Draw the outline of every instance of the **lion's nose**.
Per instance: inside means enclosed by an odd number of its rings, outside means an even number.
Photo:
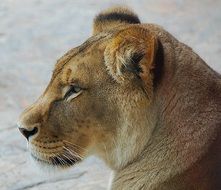
[[[38,128],[36,127],[32,128],[34,129],[28,130],[24,128],[19,127],[19,131],[23,134],[21,135],[24,135],[28,141],[30,137],[34,135],[38,132]]]

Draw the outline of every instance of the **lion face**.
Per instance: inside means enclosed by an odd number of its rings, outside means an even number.
[[[20,130],[28,140],[29,148],[31,155],[38,163],[43,164],[61,167],[65,167],[73,165],[83,159],[88,155],[95,154],[102,158],[113,168],[118,168],[123,166],[131,160],[142,151],[150,136],[153,129],[151,124],[147,126],[151,122],[148,108],[151,109],[152,93],[152,71],[156,47],[156,40],[150,32],[138,26],[132,26],[125,29],[114,32],[102,33],[94,36],[80,46],[71,50],[58,61],[55,67],[51,81],[45,91],[35,103],[23,112],[20,117],[19,124]]]

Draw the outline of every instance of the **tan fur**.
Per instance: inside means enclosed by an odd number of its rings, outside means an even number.
[[[44,163],[52,164],[53,158],[59,157],[64,159],[64,155],[70,159],[79,161],[92,154],[96,155],[105,161],[110,168],[114,170],[114,178],[112,184],[112,190],[188,190],[216,190],[221,189],[221,150],[220,146],[221,108],[221,76],[205,64],[203,60],[188,47],[180,42],[159,26],[152,24],[127,24],[115,25],[114,29],[109,27],[100,27],[99,23],[95,23],[94,35],[80,46],[71,50],[59,60],[56,65],[52,79],[43,95],[27,110],[20,116],[20,126],[30,130],[35,126],[39,129],[38,133],[29,139],[29,143],[32,154]],[[63,98],[67,88],[74,83],[83,88],[79,96],[67,101]],[[158,66],[162,60],[159,59],[160,43],[163,50],[163,63],[161,73],[156,73]],[[131,62],[134,53],[144,55],[138,63]],[[130,69],[131,65],[138,64],[142,71]],[[155,85],[154,83],[157,74],[161,76]],[[75,163],[64,164],[60,167],[66,167]],[[72,153],[67,153],[67,147]]]

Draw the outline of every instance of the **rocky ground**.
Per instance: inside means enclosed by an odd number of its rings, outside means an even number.
[[[161,25],[174,35],[181,41],[189,45],[214,69],[221,72],[221,11],[221,0],[139,0],[108,1],[98,0],[53,0],[49,1],[41,0],[1,0],[0,5],[0,190],[47,190],[51,189],[62,190],[76,189],[77,190],[102,190],[106,189],[110,172],[101,161],[93,157],[89,158],[83,163],[67,172],[50,178],[38,172],[28,161],[28,154],[26,150],[26,143],[23,137],[19,133],[16,127],[16,121],[19,114],[23,109],[37,98],[46,86],[50,78],[55,61],[69,49],[81,43],[90,36],[93,16],[100,10],[115,4],[124,4],[133,8],[139,15],[143,22],[148,22],[157,23]]]

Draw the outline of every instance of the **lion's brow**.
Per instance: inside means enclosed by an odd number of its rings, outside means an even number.
[[[59,59],[56,64],[54,71],[53,70],[52,80],[59,74],[65,65],[75,56],[83,52],[90,47],[96,43],[98,43],[111,36],[110,33],[103,33],[99,34],[90,38],[81,45],[77,47],[70,50]]]

